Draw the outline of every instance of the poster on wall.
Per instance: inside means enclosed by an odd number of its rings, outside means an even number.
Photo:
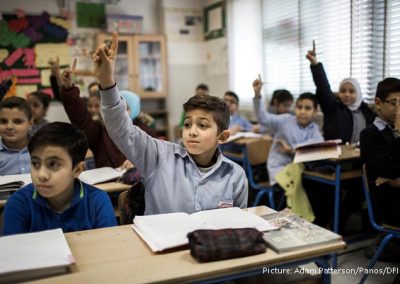
[[[170,8],[166,7],[164,11],[164,23],[165,33],[168,34],[168,41],[178,41],[199,42],[203,41],[203,17],[201,9]]]
[[[16,14],[3,14],[0,23],[0,80],[11,77],[14,83],[7,96],[16,95],[23,97],[33,91],[40,90],[50,95],[53,95],[46,80],[42,83],[42,78],[47,77],[49,73],[49,69],[48,62],[50,58],[60,57],[60,65],[69,65],[70,59],[69,48],[66,43],[68,35],[69,22],[61,17],[55,17],[45,12],[39,15],[26,15],[21,10]]]
[[[204,40],[210,40],[225,37],[225,28],[226,24],[225,13],[225,2],[220,2],[213,4],[204,8]]]

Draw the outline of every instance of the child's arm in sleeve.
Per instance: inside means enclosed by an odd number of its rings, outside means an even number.
[[[112,44],[110,50],[107,46],[103,45],[97,49],[93,56],[95,67],[95,73],[99,80],[100,84],[100,89],[103,118],[108,132],[113,141],[121,151],[139,170],[145,178],[154,173],[157,165],[164,156],[166,152],[165,150],[166,146],[165,142],[153,138],[137,127],[133,125],[131,120],[126,110],[126,104],[119,95],[117,86],[114,80],[114,69],[118,43],[118,35],[114,32],[112,36]]]
[[[334,95],[331,90],[330,85],[325,72],[322,64],[317,61],[315,43],[313,40],[313,49],[308,51],[306,57],[310,62],[310,67],[315,85],[316,85],[316,96],[319,103],[321,107],[322,112],[328,112],[335,107],[336,103],[336,99]]]
[[[9,235],[23,233],[28,233],[30,226],[28,219],[30,214],[26,211],[28,207],[18,195],[14,194],[14,196],[11,196],[7,203],[5,207],[4,214],[4,220],[3,235]]]
[[[248,198],[248,181],[245,174],[243,173],[239,178],[235,187],[234,197],[233,204],[234,207],[247,208]]]
[[[261,91],[263,83],[262,82],[260,75],[259,74],[259,78],[253,81],[253,87],[255,95],[253,99],[253,103],[254,109],[258,122],[258,123],[267,128],[273,129],[273,133],[274,132],[279,128],[279,124],[282,123],[284,118],[277,115],[273,114],[267,112],[264,105],[262,104],[261,95]]]

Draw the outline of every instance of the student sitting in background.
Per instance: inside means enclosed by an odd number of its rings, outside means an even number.
[[[29,131],[33,123],[31,110],[26,100],[19,97],[9,97],[0,102],[0,138],[1,136],[0,145],[0,175],[5,175],[29,173],[30,169],[30,157],[27,147],[29,140]]]
[[[316,97],[320,105],[324,115],[323,120],[323,131],[325,140],[337,139],[341,139],[343,143],[355,143],[359,142],[359,135],[362,129],[369,125],[373,122],[375,116],[366,103],[362,101],[362,96],[360,86],[357,80],[353,78],[346,78],[340,83],[338,95],[336,97],[332,92],[322,64],[317,61],[315,45],[313,41],[313,49],[307,52],[306,58],[311,62],[311,69],[316,89]]]
[[[155,139],[151,137],[130,123],[130,119],[125,110],[126,106],[124,101],[120,97],[114,78],[114,69],[117,53],[118,36],[113,32],[111,49],[103,45],[94,52],[95,73],[98,77],[100,84],[103,117],[108,131],[111,137],[121,150],[135,165],[143,175],[146,188],[145,195],[145,214],[157,214],[183,211],[188,213],[230,206],[246,207],[247,203],[248,186],[246,176],[242,168],[222,155],[217,146],[228,139],[229,111],[225,103],[219,98],[206,95],[192,97],[184,104],[185,118],[183,133],[183,143],[185,147],[172,143]]]
[[[274,91],[271,99],[270,104],[267,110],[270,113],[274,114],[278,114],[291,113],[291,108],[293,104],[294,99],[292,95],[288,90],[284,89],[279,89]],[[272,130],[258,124],[253,126],[253,132],[258,133],[267,133],[273,135]]]
[[[231,135],[232,135],[238,132],[245,131],[243,132],[252,131],[252,125],[246,118],[242,116],[237,113],[239,105],[239,99],[237,95],[233,92],[231,91],[227,91],[224,95],[223,99],[224,101],[228,106],[230,114],[230,118],[229,129]]]
[[[32,135],[38,130],[42,127],[48,123],[48,122],[45,118],[46,115],[48,110],[50,101],[50,97],[46,94],[43,93],[39,91],[32,93],[28,95],[27,99],[29,106],[30,104],[33,120],[33,124],[30,133]]]
[[[293,161],[295,147],[299,144],[309,142],[322,142],[323,138],[316,123],[312,121],[317,111],[317,102],[315,98],[312,94],[306,93],[299,96],[296,102],[295,111],[295,115],[289,114],[283,114],[279,115],[268,113],[265,109],[261,101],[261,90],[263,84],[260,77],[254,81],[253,85],[255,96],[253,100],[255,113],[259,123],[263,126],[271,128],[274,134],[274,139],[268,159],[267,163],[267,167],[271,185],[275,184],[275,175],[283,169],[287,165]]]
[[[370,189],[375,205],[374,209],[377,216],[378,222],[400,227],[400,213],[399,209],[400,201],[400,189],[396,187],[396,179],[400,179],[400,80],[395,78],[386,78],[378,84],[376,92],[375,101],[376,107],[378,114],[373,123],[361,132],[360,139],[360,145],[361,157],[367,168]]]
[[[109,136],[105,127],[100,112],[100,100],[94,91],[89,100],[89,106],[90,104],[90,100],[97,101],[98,106],[93,108],[86,109],[82,99],[79,96],[80,90],[73,85],[71,75],[75,70],[76,61],[74,61],[72,70],[65,70],[62,75],[58,73],[62,87],[60,98],[63,104],[65,110],[72,124],[84,132],[87,136],[89,147],[93,153],[96,168],[108,166],[115,168],[119,167],[130,168],[133,166],[126,158],[112,141]],[[134,108],[141,110],[139,106],[135,105],[129,110],[132,119],[139,111]],[[138,125],[147,132],[154,134],[152,130],[145,125],[137,122]],[[130,92],[124,93],[126,97],[131,96],[137,96]],[[132,116],[133,111],[135,115]]]
[[[33,232],[58,228],[62,228],[63,232],[68,232],[108,227],[117,225],[112,205],[107,193],[83,182],[78,179],[79,174],[84,170],[84,160],[88,147],[85,135],[69,123],[55,122],[48,124],[37,131],[30,141],[28,147],[31,158],[31,173],[32,183],[22,188],[13,194],[7,202],[4,213],[4,235]]]
[[[198,85],[195,90],[195,95],[208,95],[209,93],[209,87],[205,84],[202,83]],[[180,125],[179,123],[181,130],[184,126],[185,114],[184,110],[181,115],[181,116]]]

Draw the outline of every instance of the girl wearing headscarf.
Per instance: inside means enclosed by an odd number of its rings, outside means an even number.
[[[340,84],[337,97],[332,92],[327,77],[322,64],[317,61],[315,49],[315,44],[313,44],[313,50],[308,51],[306,58],[311,62],[311,70],[316,88],[316,96],[324,115],[323,120],[323,135],[326,140],[337,139],[341,139],[343,144],[348,143],[355,143],[359,142],[359,135],[362,129],[373,122],[375,115],[365,102],[362,101],[361,89],[358,80],[351,78],[345,78]]]

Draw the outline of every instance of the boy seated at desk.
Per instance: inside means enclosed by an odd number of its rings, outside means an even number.
[[[31,158],[31,173],[32,183],[22,188],[13,194],[6,204],[4,214],[4,223],[3,234],[7,235],[32,232],[60,228],[65,232],[93,229],[113,226],[117,225],[112,205],[107,193],[84,183],[77,178],[84,169],[84,159],[88,148],[86,136],[71,124],[60,122],[55,122],[46,125],[36,132],[30,141],[28,147]]]
[[[25,99],[18,97],[9,97],[0,102],[0,138],[1,136],[0,145],[0,175],[22,174],[30,172],[30,157],[27,147],[29,140],[29,131],[33,124],[32,113],[30,107]]]
[[[253,125],[250,123],[248,119],[238,114],[239,102],[239,98],[235,93],[231,91],[227,91],[224,95],[223,99],[226,104],[228,105],[230,116],[230,120],[229,127],[228,129],[231,135],[232,135],[238,132],[245,132],[252,131],[252,129]]]
[[[125,101],[121,99],[114,78],[114,69],[117,53],[118,35],[113,32],[111,49],[104,45],[97,49],[93,56],[95,64],[95,72],[100,82],[102,108],[104,121],[111,138],[126,156],[139,170],[144,178],[145,192],[145,215],[176,212],[194,213],[198,211],[230,206],[246,207],[248,190],[247,179],[243,169],[238,165],[223,156],[217,146],[228,139],[229,110],[225,103],[219,98],[207,95],[191,97],[184,105],[185,115],[185,121],[182,135],[184,148],[180,145],[155,139],[147,134],[131,123],[126,111]]]
[[[396,78],[387,78],[378,83],[375,99],[376,110],[378,114],[373,123],[366,127],[360,134],[360,151],[361,157],[367,168],[368,178],[372,198],[375,206],[374,208],[377,220],[377,222],[400,227],[400,212],[399,208],[400,202],[400,186],[399,182],[400,176],[400,80]]]

